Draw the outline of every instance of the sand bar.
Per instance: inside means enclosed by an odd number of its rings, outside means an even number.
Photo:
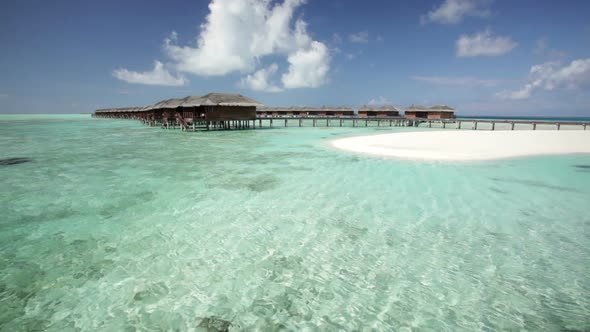
[[[438,130],[434,131],[409,132],[341,138],[332,141],[331,146],[352,152],[397,158],[427,160],[456,161],[488,160],[543,155],[590,153],[590,131],[558,131],[554,130],[518,131],[477,131]]]

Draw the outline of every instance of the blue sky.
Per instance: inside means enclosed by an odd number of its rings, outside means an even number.
[[[134,1],[7,1],[0,3],[0,113],[69,113],[92,112],[95,108],[146,105],[168,98],[219,92],[243,93],[268,105],[335,105],[392,104],[401,108],[413,104],[449,104],[465,115],[525,115],[590,116],[590,1],[465,0],[401,1],[288,0]]]

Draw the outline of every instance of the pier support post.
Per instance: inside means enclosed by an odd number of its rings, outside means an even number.
[[[495,122],[492,122],[492,126],[491,130],[494,131],[495,129]]]
[[[536,130],[536,125],[537,125],[534,121],[533,123],[533,130]]]
[[[475,121],[474,122],[473,130],[477,130],[478,123],[479,122]]]
[[[326,121],[326,126],[329,127],[329,118],[327,118]]]
[[[353,127],[357,126],[356,125],[356,121],[357,120],[353,119]]]
[[[443,129],[446,128],[446,121],[442,121]]]
[[[271,117],[270,122],[270,126],[272,129],[273,124],[273,120]]]
[[[557,124],[557,130],[560,130],[560,125],[562,124],[558,123]]]
[[[299,127],[302,127],[302,120],[300,117],[299,122]]]
[[[430,119],[428,122],[428,127],[431,128],[432,126],[432,122]]]
[[[461,121],[458,121],[457,129],[461,129]]]
[[[515,124],[514,122],[511,122],[511,130],[514,130]]]
[[[584,123],[583,126],[583,130],[586,130],[587,124],[588,123]]]
[[[340,127],[342,127],[343,124],[343,120],[341,118],[339,122]]]
[[[316,127],[316,119],[313,119],[313,127]]]
[[[284,122],[284,127],[287,127],[287,123],[288,119],[285,119]]]
[[[368,119],[366,119],[365,122],[365,127],[369,126],[368,125]]]

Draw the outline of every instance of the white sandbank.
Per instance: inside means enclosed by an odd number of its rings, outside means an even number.
[[[436,130],[432,131],[409,132],[341,138],[332,141],[331,145],[337,148],[353,152],[389,157],[409,159],[455,161],[487,160],[542,155],[590,153],[590,131],[574,130],[567,131],[545,130],[497,131],[463,130]]]

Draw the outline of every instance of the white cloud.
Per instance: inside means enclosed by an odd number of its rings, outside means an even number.
[[[502,82],[501,80],[483,79],[478,78],[474,77],[455,77],[433,76],[410,76],[414,80],[424,82],[436,85],[453,86],[495,86]]]
[[[118,69],[113,71],[113,76],[121,80],[131,83],[151,85],[176,86],[181,86],[187,84],[188,80],[181,75],[177,77],[171,74],[160,61],[154,61],[154,67],[151,71],[143,72],[136,72],[125,69]]]
[[[388,105],[392,104],[392,101],[385,97],[381,96],[379,96],[379,97],[371,99],[368,103],[368,105],[374,106],[377,105]]]
[[[255,91],[274,92],[279,92],[283,90],[271,82],[270,83],[270,78],[278,71],[278,66],[275,62],[267,67],[259,70],[241,79],[241,86],[248,88]]]
[[[535,90],[541,90],[550,91],[558,89],[577,89],[586,86],[590,81],[590,58],[573,60],[568,66],[561,66],[556,62],[548,62],[538,65],[532,66],[529,77],[529,81],[521,89],[514,91],[504,91],[497,93],[497,97],[516,100],[530,98],[532,94]]]
[[[461,57],[488,56],[497,56],[505,54],[509,52],[517,46],[518,44],[509,37],[493,37],[490,29],[483,30],[485,31],[478,32],[473,35],[461,35],[459,39],[456,42],[456,56]]]
[[[354,33],[349,35],[349,40],[354,43],[368,43],[369,39],[369,36],[368,31],[359,31],[361,32]]]
[[[491,2],[490,0],[445,0],[440,6],[428,12],[427,14],[420,17],[420,22],[423,24],[431,23],[454,24],[461,22],[465,16],[486,17],[490,15],[490,11],[489,6]]]
[[[302,4],[303,0],[285,0],[282,4],[278,4],[271,8],[269,1],[261,0],[212,0],[209,5],[210,13],[202,25],[197,47],[177,45],[175,38],[166,39],[165,49],[170,57],[176,61],[179,70],[200,75],[223,75],[233,72],[248,72],[255,69],[257,58],[275,53],[288,53],[310,44],[311,40],[306,31],[305,23],[301,19],[296,20],[294,29],[290,26],[295,9]]]
[[[303,0],[284,0],[281,4],[268,0],[211,0],[209,7],[210,12],[201,26],[196,45],[179,45],[177,34],[173,32],[171,36],[164,41],[164,50],[171,59],[176,70],[201,76],[223,76],[235,72],[250,74],[251,80],[258,74],[259,76],[265,73],[259,66],[263,66],[264,57],[271,56],[275,58],[281,56],[291,59],[304,54],[317,53],[318,44],[325,48],[323,43],[313,40],[307,31],[306,23],[300,18],[294,20],[294,11],[307,1]],[[314,67],[312,62],[305,69],[325,75],[318,81],[326,81],[330,62],[329,52],[320,53],[324,57],[315,62],[318,67]],[[317,87],[317,80],[309,85],[298,85],[298,87]],[[304,76],[308,73],[293,73],[289,75]],[[296,70],[301,67],[295,67],[289,70]]]
[[[327,47],[322,43],[314,41],[308,49],[302,49],[288,56],[289,67],[288,71],[282,75],[282,81],[285,88],[319,87],[327,82],[327,74],[329,70],[330,57]]]

